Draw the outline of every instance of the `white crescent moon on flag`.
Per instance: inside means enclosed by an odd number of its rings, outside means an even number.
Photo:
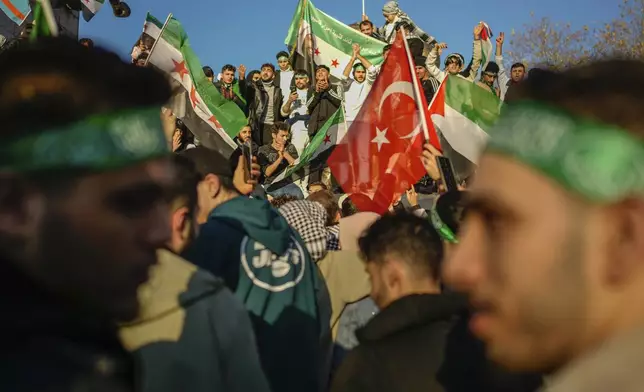
[[[382,110],[382,107],[386,99],[391,95],[397,93],[404,94],[415,100],[413,86],[411,82],[403,81],[397,81],[388,86],[383,95],[380,102],[379,109],[379,114]],[[417,135],[421,132],[421,125],[419,120],[418,124],[412,132],[407,135],[399,138],[402,139],[411,139]]]

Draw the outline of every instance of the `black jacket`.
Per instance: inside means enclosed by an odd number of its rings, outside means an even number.
[[[307,105],[310,117],[308,127],[308,132],[312,137],[338,109],[342,103],[343,95],[342,85],[330,85],[329,89],[319,92],[314,89],[309,89]]]
[[[463,317],[467,310],[466,300],[457,294],[448,293],[437,295],[413,295],[397,300],[379,313],[364,327],[356,332],[360,345],[349,354],[334,378],[332,392],[356,392],[360,391],[399,392],[475,392],[535,391],[538,385],[524,384],[523,377],[518,381],[512,378],[508,379],[503,373],[492,368],[485,359],[482,344],[471,336],[467,329],[467,320]]]
[[[246,115],[248,114],[247,110],[247,106],[245,102],[239,96],[235,94],[232,100]],[[223,84],[224,83],[220,81],[216,81],[213,83],[222,96],[223,96],[222,90]],[[238,80],[234,80],[232,86],[233,89],[235,85],[239,85],[239,92],[242,97],[244,94],[244,92]]]
[[[245,98],[248,106],[248,115],[249,123],[254,131],[261,129],[262,124],[264,124],[266,116],[266,110],[259,112],[258,108],[265,107],[268,102],[268,94],[261,81],[254,83],[252,81],[244,79],[245,80],[240,81],[240,87],[243,92]],[[282,93],[280,88],[273,85],[273,117],[275,122],[280,121],[282,118],[280,110],[283,103]]]
[[[10,392],[66,392],[70,391],[89,392],[128,392],[134,390],[134,363],[118,341],[116,325],[87,312],[78,310],[42,289],[5,260],[0,260],[0,305],[3,310],[0,340],[0,390]]]

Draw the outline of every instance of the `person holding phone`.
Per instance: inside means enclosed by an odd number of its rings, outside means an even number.
[[[307,71],[299,68],[295,73],[293,86],[291,86],[290,93],[281,109],[281,115],[289,120],[285,121],[291,126],[292,142],[299,154],[303,153],[304,146],[309,142],[308,127],[308,119],[309,121],[308,109],[306,105],[309,95],[310,81],[310,77]]]
[[[290,128],[287,123],[279,122],[273,125],[272,134],[272,142],[259,148],[258,155],[258,162],[261,168],[261,172],[263,176],[263,184],[268,185],[272,185],[276,178],[286,170],[289,166],[293,165],[299,156],[295,147],[289,143],[290,135]],[[286,194],[290,194],[302,199],[304,198],[302,190],[288,178],[285,177],[283,186],[271,192],[268,194],[274,197]]]

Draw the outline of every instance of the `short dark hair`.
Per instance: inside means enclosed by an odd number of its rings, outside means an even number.
[[[176,176],[169,191],[169,197],[174,200],[181,198],[184,206],[188,208],[189,215],[192,216],[196,209],[198,200],[197,197],[197,187],[202,178],[202,176],[198,173],[193,161],[182,155],[178,154],[174,154],[173,157],[174,167],[175,165]]]
[[[525,70],[526,68],[524,64],[519,62],[512,64],[511,69],[512,70],[516,68],[523,68]]]
[[[290,58],[289,52],[288,54],[286,51],[281,51],[277,53],[276,58],[277,59],[279,60],[280,57],[285,57]]]
[[[369,20],[364,20],[359,23],[359,27],[361,27],[365,25],[367,25],[373,28],[374,27],[373,23]]]
[[[328,187],[323,182],[315,181],[317,182],[312,182],[308,184],[307,189],[308,190],[309,190],[314,186],[318,186],[322,187],[323,190],[328,190]]]
[[[388,44],[383,47],[383,54],[388,51],[391,50],[392,46],[391,44]]]
[[[85,45],[90,48],[93,48],[94,46],[94,41],[88,38],[83,38],[79,40],[79,42],[81,45]]]
[[[294,75],[306,75],[310,80],[310,75],[308,71],[300,68],[300,69],[295,70]]]
[[[317,73],[318,70],[323,69],[328,70],[326,71],[330,73],[330,68],[327,66],[323,64],[322,64],[315,66],[315,72]]]
[[[276,122],[271,129],[271,131],[274,135],[275,134],[279,133],[279,131],[283,131],[290,132],[290,125],[284,122]]]
[[[380,264],[386,262],[389,256],[394,256],[407,265],[414,271],[414,275],[421,277],[429,277],[439,281],[441,265],[443,258],[443,244],[440,238],[429,221],[406,211],[391,214],[386,214],[372,224],[365,232],[358,241],[361,255],[366,262],[371,262]]]
[[[185,150],[178,154],[193,162],[200,179],[204,179],[207,175],[212,174],[218,177],[223,187],[230,191],[238,192],[236,189],[232,180],[233,174],[229,160],[224,157],[218,152],[202,146],[197,146],[197,147]]]
[[[213,77],[214,79],[214,72],[210,66],[205,66],[202,68],[204,73],[206,77]]]
[[[256,74],[260,74],[260,71],[258,70],[253,70],[249,72],[247,76],[248,79],[252,79],[252,77]]]
[[[232,71],[233,73],[237,71],[236,67],[230,64],[227,64],[223,66],[221,71],[222,73],[226,71]]]
[[[307,200],[319,203],[326,209],[327,215],[326,226],[331,226],[337,223],[336,220],[337,215],[340,209],[333,195],[330,191],[326,190],[322,190],[313,193],[308,196]]]
[[[368,195],[361,193],[355,193],[346,198],[343,202],[341,208],[343,217],[347,217],[355,214],[359,212],[373,212],[378,211],[377,205]]]
[[[5,139],[29,133],[38,133],[49,128],[64,126],[84,119],[90,116],[107,112],[136,108],[160,107],[168,102],[172,94],[171,86],[164,75],[152,68],[137,67],[122,61],[115,53],[107,51],[97,46],[91,52],[74,40],[67,38],[48,38],[44,37],[33,43],[29,43],[3,53],[0,58],[0,122],[3,126],[0,136]],[[39,92],[38,86],[34,86],[35,95],[25,98],[15,91],[14,79],[31,75],[40,75],[59,79],[65,86],[56,90]]]
[[[263,64],[260,68],[260,69],[269,68],[271,68],[274,72],[275,70],[275,66],[271,63],[267,63]]]
[[[270,203],[274,208],[278,209],[284,205],[293,201],[301,200],[299,198],[293,195],[287,194],[279,196],[278,196],[274,198],[270,201]]]

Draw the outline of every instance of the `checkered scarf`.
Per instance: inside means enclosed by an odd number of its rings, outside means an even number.
[[[326,256],[327,250],[328,234],[325,226],[327,215],[326,211],[320,203],[303,200],[299,200],[287,203],[278,209],[291,227],[297,231],[302,238],[308,251],[309,251],[312,261],[317,262]]]
[[[339,224],[335,224],[337,225],[327,227],[327,250],[334,251],[341,250],[340,245],[340,241],[339,237],[340,231]]]

